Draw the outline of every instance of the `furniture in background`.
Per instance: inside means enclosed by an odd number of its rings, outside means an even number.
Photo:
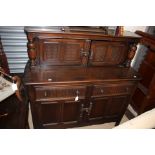
[[[5,73],[9,74],[10,72],[8,64],[7,58],[2,45],[1,38],[0,36],[0,67],[5,66],[3,69]]]
[[[140,43],[145,46],[147,47],[146,55],[145,55],[144,59],[141,64],[138,71],[141,74],[142,78],[139,83],[137,88],[132,98],[132,100],[131,104],[135,111],[139,114],[140,114],[155,107],[155,36],[153,36],[147,33],[140,31],[136,31],[137,34],[142,36]]]
[[[106,32],[102,29],[94,27],[49,27],[45,28],[33,27],[26,27],[25,30],[28,40],[28,50],[29,60],[26,66],[24,74],[24,82],[26,87],[30,102],[34,127],[35,128],[64,128],[109,122],[114,121],[117,125],[120,123],[121,119],[125,112],[140,78],[139,76],[130,66],[131,61],[136,51],[136,47],[141,37],[131,32],[124,32],[124,34],[115,36],[115,32],[109,29]]]
[[[27,128],[28,126],[28,104],[27,99],[23,85],[21,79],[17,76],[13,76],[13,77],[7,74],[9,71],[7,60],[5,54],[3,50],[1,40],[0,43],[0,62],[1,60],[0,67],[0,73],[1,79],[0,83],[4,79],[8,80],[7,81],[11,80],[11,82],[13,82],[17,84],[17,86],[18,90],[10,96],[2,101],[0,103],[0,128],[6,129],[16,129]],[[3,82],[2,86],[0,90],[0,95],[3,91],[3,87],[6,87],[5,86]],[[8,78],[10,79],[7,79]]]
[[[144,114],[141,114],[138,116],[132,119],[117,126],[112,129],[154,129],[155,127],[155,108],[153,109],[148,111],[143,113]]]

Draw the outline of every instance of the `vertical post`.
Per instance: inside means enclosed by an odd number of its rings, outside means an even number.
[[[135,53],[137,49],[137,45],[136,44],[132,44],[130,47],[128,54],[128,58],[126,62],[126,67],[130,67],[131,62],[135,55]]]
[[[36,52],[35,48],[34,39],[32,35],[30,34],[26,35],[28,36],[28,45],[27,43],[28,50],[27,50],[30,61],[31,68],[32,67],[36,65]]]
[[[1,36],[0,38],[0,68],[3,68],[4,72],[8,74],[10,74],[10,72],[7,59],[5,52],[4,52],[1,40]]]

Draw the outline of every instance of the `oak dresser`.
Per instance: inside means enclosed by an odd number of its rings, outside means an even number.
[[[106,29],[102,27],[69,27],[26,27],[25,30],[28,40],[28,52],[29,60],[26,66],[24,76],[24,82],[27,89],[31,107],[34,128],[68,128],[93,124],[96,124],[115,121],[117,126],[119,124],[123,116],[140,79],[140,77],[130,66],[131,61],[133,58],[136,51],[136,47],[141,37],[131,32],[126,32],[122,35],[115,35],[114,30]]]

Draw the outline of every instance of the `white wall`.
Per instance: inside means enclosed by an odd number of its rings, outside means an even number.
[[[136,70],[138,70],[140,64],[143,59],[143,58],[145,54],[145,52],[146,48],[145,50],[143,49],[145,51],[140,50],[142,51],[139,51],[140,47],[138,46],[137,46],[137,51],[131,63],[131,66]],[[143,31],[143,32],[147,31],[147,28],[149,27],[145,26],[124,26],[124,29],[128,31],[135,32],[137,30]]]
[[[148,26],[124,26],[124,29],[128,31],[135,32],[137,30],[145,31],[147,27]]]

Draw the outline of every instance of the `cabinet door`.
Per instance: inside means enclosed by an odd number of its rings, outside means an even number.
[[[45,65],[43,64],[50,65],[81,65],[83,61],[83,54],[85,41],[84,40],[68,39],[40,39],[39,42],[39,50],[40,64]]]
[[[125,43],[121,42],[114,42],[98,41],[93,41],[91,47],[91,51],[89,59],[89,64],[92,65],[100,66],[105,65],[117,65],[121,64],[126,60],[128,52],[128,47]]]
[[[65,39],[64,39],[63,41],[62,56],[62,61],[64,64],[71,65],[81,65],[82,63],[84,48],[84,41],[82,40]]]
[[[78,125],[82,120],[83,116],[83,112],[81,110],[82,105],[84,104],[84,100],[80,101],[64,101],[64,103],[62,105],[62,125],[65,127],[70,127]]]
[[[35,100],[34,104],[32,101],[31,105],[34,121],[35,127],[38,128],[62,128],[75,126],[81,121],[83,114],[81,110],[81,104],[84,104],[86,92],[86,86],[76,85],[68,85],[64,86],[64,85],[55,86],[51,86],[44,85],[42,86],[35,86],[34,88],[35,96]]]
[[[34,120],[36,125],[35,128],[55,128],[59,125],[61,121],[61,117],[62,109],[61,103],[60,103],[57,101],[49,101],[47,102],[38,102],[34,104],[36,105],[33,105],[35,109],[35,113],[32,114],[35,116],[33,117],[38,119]]]
[[[89,122],[99,122],[113,121],[117,121],[119,122],[123,115],[125,111],[128,104],[128,99],[130,99],[126,96],[110,96],[112,97],[99,98],[95,98],[91,100],[90,105],[90,107],[92,103],[92,107],[90,109],[89,116],[88,118]]]
[[[104,119],[105,112],[106,106],[108,102],[108,99],[106,98],[95,98],[91,100],[89,110],[91,111],[87,114],[89,114],[88,119],[89,117],[89,121],[99,121]]]
[[[119,118],[124,114],[126,109],[129,102],[129,97],[127,96],[114,96],[116,97],[111,97],[109,100],[108,104],[106,105],[105,116],[107,118],[116,118],[120,117]]]
[[[62,101],[54,101],[42,102],[36,103],[35,107],[35,111],[38,112],[35,114],[38,120],[34,120],[37,121],[38,121],[37,124],[36,128],[63,128],[76,126],[82,119],[82,115],[83,117],[81,110],[80,112],[81,106],[82,101],[73,101],[66,100]]]

